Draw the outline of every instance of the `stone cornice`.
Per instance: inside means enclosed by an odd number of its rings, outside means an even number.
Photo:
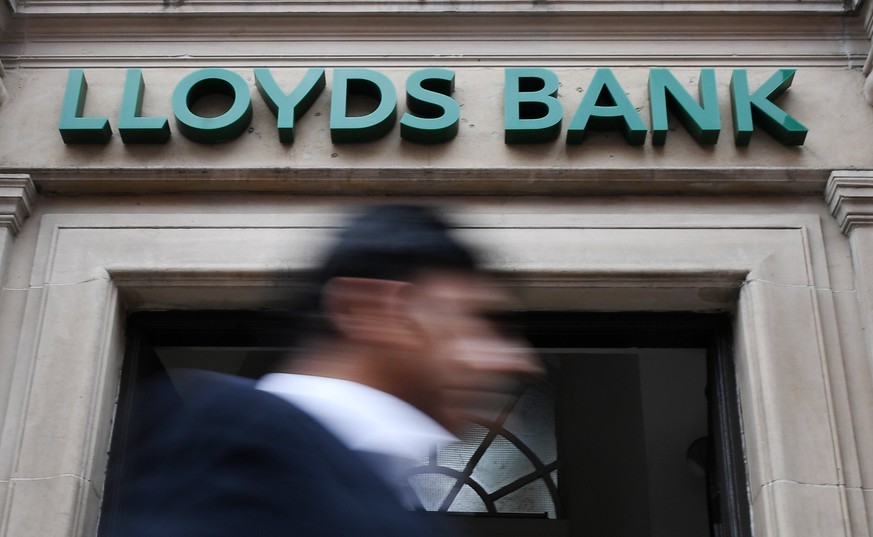
[[[873,170],[838,170],[831,173],[826,188],[825,197],[830,209],[842,231],[847,235],[857,227],[873,225]]]
[[[734,12],[776,13],[843,13],[854,8],[840,0],[736,0],[732,2],[715,2],[703,0],[551,0],[547,2],[532,2],[528,0],[478,0],[465,2],[456,0],[428,0],[424,2],[409,0],[363,0],[344,2],[328,0],[52,0],[17,0],[16,11],[21,14],[36,15],[67,15],[86,14],[90,16],[109,14],[198,14],[211,13],[245,15],[261,13],[276,14],[295,13],[357,14],[366,13],[526,13],[678,13],[701,12],[727,13]]]
[[[356,13],[279,12],[274,14],[191,13],[78,15],[36,15],[19,13],[0,43],[0,57],[8,67],[142,67],[263,65],[268,66],[428,65],[437,62],[442,66],[571,65],[612,66],[720,66],[861,67],[870,46],[863,18],[840,13],[800,14],[694,12],[669,14],[552,12],[382,13],[364,11]]]
[[[35,200],[36,192],[34,184],[29,175],[23,174],[0,174],[0,226],[11,230],[13,234],[17,234],[26,218],[30,215],[32,204]]]
[[[827,179],[828,170],[806,168],[640,168],[584,170],[574,167],[537,167],[451,168],[432,166],[425,168],[417,167],[291,168],[159,168],[130,167],[57,169],[28,169],[41,192],[55,194],[93,194],[244,192],[355,196],[368,195],[543,195],[547,196],[574,195],[763,194],[811,194],[821,192]]]

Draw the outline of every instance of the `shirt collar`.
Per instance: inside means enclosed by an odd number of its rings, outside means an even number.
[[[397,397],[362,384],[340,379],[296,374],[275,373],[264,376],[257,384],[257,389],[271,393],[290,402],[311,416],[351,450],[375,453],[412,460],[426,456],[439,445],[457,441],[456,437],[424,413]]]

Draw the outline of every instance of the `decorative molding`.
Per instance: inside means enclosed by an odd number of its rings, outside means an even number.
[[[36,41],[83,39],[93,44],[110,37],[165,41],[176,38],[186,42],[212,37],[227,41],[311,41],[352,41],[360,39],[405,41],[415,37],[462,38],[485,38],[528,39],[581,40],[607,39],[613,42],[682,39],[783,41],[804,38],[813,41],[828,41],[840,35],[862,40],[867,38],[860,18],[835,14],[813,18],[807,15],[768,15],[749,12],[725,13],[687,13],[665,16],[642,15],[637,12],[600,14],[519,12],[515,13],[491,13],[481,11],[474,13],[346,13],[333,16],[319,12],[258,14],[242,17],[225,14],[208,14],[193,16],[181,14],[146,15],[116,14],[98,17],[78,15],[60,16],[19,16],[18,21],[27,21],[27,37]],[[119,24],[134,21],[137,25],[120,29]],[[617,25],[621,26],[621,34],[616,34]]]
[[[0,226],[10,229],[14,235],[18,233],[24,221],[31,214],[31,208],[36,196],[35,185],[28,174],[0,174]]]
[[[285,192],[299,194],[356,196],[380,195],[490,195],[498,192],[503,195],[542,195],[695,194],[760,194],[764,193],[797,194],[821,193],[826,184],[828,171],[814,168],[754,167],[618,168],[581,170],[576,167],[445,167],[363,167],[253,168],[249,167],[204,169],[200,168],[153,168],[116,166],[108,168],[95,167],[28,169],[42,192],[61,194],[95,194],[239,192]]]
[[[0,61],[0,105],[1,107],[8,97],[8,92],[5,85],[3,79],[5,76],[5,69],[3,65],[2,61]]]
[[[864,97],[866,101],[869,105],[873,106],[873,74],[867,73],[864,84],[863,91]]]
[[[532,2],[528,0],[428,0],[424,2],[409,0],[362,0],[347,2],[339,2],[328,0],[176,0],[170,1],[148,0],[18,0],[17,12],[28,14],[96,15],[122,13],[131,14],[182,14],[227,13],[239,14],[266,13],[272,14],[291,13],[420,13],[424,12],[479,13],[523,12],[528,13],[571,13],[634,12],[639,13],[738,12],[789,13],[843,13],[853,8],[840,0],[811,0],[800,2],[793,0],[736,0],[732,2],[716,2],[701,0],[552,0],[545,2]]]
[[[20,9],[10,27],[1,35],[0,58],[10,67],[66,68],[71,67],[141,67],[258,65],[267,67],[282,66],[439,65],[450,66],[524,65],[671,66],[722,66],[861,67],[871,44],[862,18],[837,11],[817,14],[767,13],[752,10],[759,3],[719,2],[700,4],[710,6],[746,6],[747,11],[688,11],[645,15],[645,11],[587,12],[577,5],[575,10],[561,9],[564,3],[541,3],[555,8],[552,12],[513,2],[514,11],[495,11],[474,1],[466,12],[411,10],[377,11],[378,2],[345,5],[336,1],[336,10],[292,10],[279,7],[268,13],[246,5],[245,14],[230,11],[190,13],[168,8],[159,12],[43,14]],[[654,6],[662,4],[642,1],[635,6]],[[428,2],[407,2],[403,5],[432,5]],[[808,2],[795,2],[791,5],[807,6]]]
[[[635,214],[616,222],[619,227],[592,227],[591,222],[603,222],[598,208],[586,223],[567,213],[560,223],[541,213],[523,228],[492,205],[492,215],[483,215],[502,226],[460,228],[475,245],[502,247],[491,258],[491,267],[514,275],[541,283],[533,291],[550,310],[584,306],[591,311],[664,308],[665,304],[703,311],[721,311],[736,304],[737,379],[743,412],[750,490],[759,494],[751,507],[760,537],[799,535],[813,524],[825,536],[849,536],[845,518],[864,510],[838,494],[858,474],[852,422],[832,410],[849,407],[841,379],[843,356],[833,349],[842,333],[825,288],[832,284],[826,257],[809,237],[821,237],[821,220],[816,216],[800,227],[791,211],[742,215],[743,226],[722,227],[726,214],[702,215],[680,227],[651,227],[653,214]],[[287,269],[312,267],[312,236],[328,236],[327,213],[246,214],[246,227],[205,214],[145,214],[133,207],[114,214],[53,214],[42,220],[35,248],[46,262],[34,265],[30,281],[47,289],[32,304],[21,330],[10,398],[17,413],[8,414],[2,439],[15,469],[1,535],[54,537],[94,534],[100,500],[89,483],[99,488],[103,480],[123,346],[124,311],[155,307],[247,307],[255,294],[278,296],[273,278]],[[35,477],[73,475],[83,479],[44,484]],[[786,494],[782,482],[802,483],[801,494]],[[71,505],[66,511],[46,513],[44,505]],[[187,276],[214,282],[195,289]],[[191,227],[192,217],[208,224],[201,228]],[[591,281],[601,281],[601,288],[589,288]],[[561,280],[551,288],[550,274]],[[702,290],[693,282],[710,281]],[[780,516],[786,508],[798,516]],[[180,284],[167,289],[164,281]]]
[[[859,5],[856,7],[855,12],[861,19],[867,34],[868,38],[873,38],[873,3],[869,0],[859,0]]]
[[[865,81],[863,89],[864,96],[867,103],[873,106],[873,73],[873,48],[873,43],[867,55],[864,65],[862,69],[862,73],[865,77]]]
[[[825,198],[831,211],[844,234],[849,235],[856,227],[873,225],[873,170],[838,170],[831,173],[826,186]]]

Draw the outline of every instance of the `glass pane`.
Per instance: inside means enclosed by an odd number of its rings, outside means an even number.
[[[574,410],[561,415],[562,440],[573,455],[562,459],[562,476],[570,503],[563,506],[572,514],[580,513],[580,520],[593,534],[640,535],[651,537],[694,537],[709,534],[705,478],[693,473],[687,459],[689,446],[708,433],[706,389],[707,377],[707,357],[704,349],[624,349],[616,350],[580,351],[575,355],[568,353],[561,365],[562,378],[574,388],[562,390],[560,406]]]
[[[509,513],[545,513],[550,518],[556,518],[554,504],[548,489],[543,479],[539,479],[495,501],[495,505],[498,512]]]
[[[438,510],[452,487],[456,480],[452,477],[440,474],[430,473],[413,475],[409,478],[409,482],[420,500],[423,507],[428,511],[434,511]]]
[[[640,353],[639,370],[647,475],[651,537],[677,537],[703,534],[708,526],[708,514],[706,500],[705,463],[706,455],[702,457],[703,466],[697,473],[688,460],[688,448],[698,439],[706,437],[708,433],[707,403],[705,389],[707,378],[706,356],[704,350],[652,350]]]
[[[553,399],[534,387],[528,387],[523,393],[505,422],[504,427],[516,436],[539,457],[540,461],[546,464],[553,462],[556,458],[555,415]]]
[[[481,497],[468,485],[464,485],[449,508],[449,511],[458,512],[487,512],[487,508]]]
[[[487,492],[491,493],[504,486],[533,471],[534,467],[530,460],[511,443],[501,436],[497,436],[487,449],[472,474],[472,478],[481,485]]]
[[[487,429],[479,425],[470,423],[466,425],[458,435],[460,442],[444,446],[438,451],[437,460],[437,464],[463,472],[467,464],[475,451],[488,433]]]

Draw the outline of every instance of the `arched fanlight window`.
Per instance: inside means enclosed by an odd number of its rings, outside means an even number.
[[[441,448],[422,460],[419,465],[408,472],[409,484],[417,496],[417,508],[430,511],[469,513],[507,514],[554,518],[562,516],[557,487],[557,445],[555,433],[555,414],[554,391],[550,385],[543,383],[523,385],[516,393],[509,395],[493,416],[473,417],[459,436],[461,441]]]

